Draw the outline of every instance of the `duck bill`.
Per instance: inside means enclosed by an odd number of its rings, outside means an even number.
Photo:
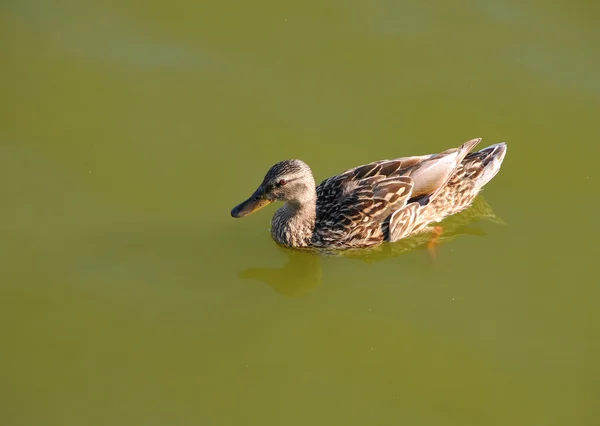
[[[252,196],[245,201],[233,208],[231,212],[232,217],[239,218],[247,216],[268,205],[272,203],[272,200],[266,199],[263,188],[258,188]]]

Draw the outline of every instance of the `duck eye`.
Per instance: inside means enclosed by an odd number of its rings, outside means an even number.
[[[278,186],[283,186],[287,184],[287,181],[285,179],[281,179],[278,183]]]

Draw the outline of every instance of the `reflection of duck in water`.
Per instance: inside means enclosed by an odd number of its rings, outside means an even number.
[[[240,278],[258,280],[270,286],[278,293],[293,297],[299,297],[320,284],[322,273],[320,262],[321,256],[310,252],[285,250],[289,261],[281,268],[251,268],[244,270],[239,273]],[[502,220],[496,216],[484,198],[480,196],[476,198],[469,208],[443,221],[444,232],[438,240],[438,244],[443,244],[452,240],[460,235],[467,235],[484,236],[485,232],[480,229],[469,227],[469,225],[481,220],[486,219],[496,223],[503,224]],[[371,262],[374,262],[398,256],[415,249],[428,247],[430,239],[426,233],[392,244],[384,245],[366,250],[334,251],[330,253]],[[319,253],[324,253],[320,249]]]
[[[261,185],[250,198],[233,209],[231,213],[233,217],[243,217],[277,200],[286,202],[273,216],[271,232],[274,239],[283,246],[295,248],[340,249],[350,249],[374,247],[385,241],[394,242],[432,230],[429,225],[461,211],[470,205],[483,186],[491,180],[499,170],[506,152],[506,144],[500,143],[476,152],[469,153],[482,139],[475,139],[440,154],[411,157],[380,161],[352,169],[326,180],[316,187],[310,168],[300,160],[287,160],[274,165],[266,175]]]
[[[296,251],[286,251],[288,258],[288,262],[281,268],[251,268],[243,270],[239,273],[239,277],[245,279],[252,279],[260,281],[272,287],[277,292],[292,297],[298,297],[303,296],[306,292],[320,284],[322,275],[319,256],[311,253]]]

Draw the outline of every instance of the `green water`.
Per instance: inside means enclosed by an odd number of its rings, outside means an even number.
[[[162,425],[600,425],[600,334],[597,212],[600,97],[600,6],[592,2],[489,0],[415,2],[383,0],[345,2],[149,1],[132,0],[99,2],[7,0],[0,4],[0,418],[1,426]],[[501,172],[487,187],[476,209],[446,222],[447,235],[434,262],[419,240],[361,256],[339,258],[291,253],[276,246],[268,232],[273,205],[241,221],[230,218],[229,210],[252,192],[274,161],[299,157],[311,165],[318,180],[370,160],[442,151],[475,137],[484,137],[483,146],[506,140],[509,149]]]

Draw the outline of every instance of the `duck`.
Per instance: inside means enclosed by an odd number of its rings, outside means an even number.
[[[499,172],[508,146],[503,142],[472,152],[482,139],[476,138],[441,153],[376,161],[347,170],[316,185],[311,168],[303,161],[295,159],[281,161],[271,167],[254,193],[230,211],[233,218],[245,217],[274,202],[280,201],[284,203],[275,213],[271,222],[271,237],[281,246],[293,249],[328,249],[341,250],[371,248],[387,242],[392,243],[425,232],[435,232],[439,228],[432,225],[469,207],[483,187]]]

